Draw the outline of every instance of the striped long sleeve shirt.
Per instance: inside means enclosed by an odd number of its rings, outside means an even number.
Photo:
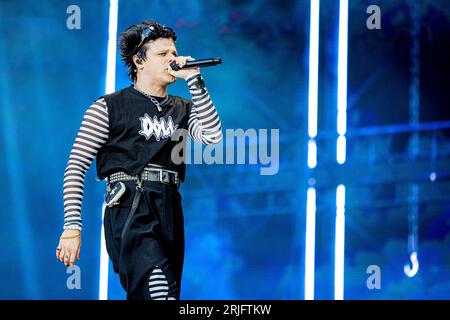
[[[84,188],[85,175],[91,164],[96,156],[98,151],[108,139],[109,135],[109,130],[108,109],[105,100],[102,98],[93,103],[87,110],[84,115],[80,128],[74,142],[65,171],[64,178],[63,194],[64,198],[64,229],[73,229],[82,230],[81,210]],[[193,84],[195,81],[194,77],[190,77],[187,81],[193,104],[188,121],[188,132],[190,137],[196,141],[206,144],[219,143],[222,139],[222,132],[220,118],[206,88],[197,89]],[[148,164],[147,167],[155,167],[155,164]]]

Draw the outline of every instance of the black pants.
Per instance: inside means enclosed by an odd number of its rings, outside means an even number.
[[[129,214],[136,191],[136,181],[124,181],[127,188],[125,193],[121,198],[118,205],[105,209],[104,224],[106,245],[109,256],[112,261],[114,270],[120,277],[121,284],[127,293],[127,299],[179,299],[180,295],[182,273],[184,257],[184,222],[181,201],[181,196],[176,186],[162,184],[158,182],[143,181],[141,197],[135,213],[122,237],[122,230]]]

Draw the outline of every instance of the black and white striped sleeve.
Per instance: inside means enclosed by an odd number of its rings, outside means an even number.
[[[196,141],[206,144],[210,144],[219,143],[222,139],[222,131],[220,118],[205,86],[199,88],[195,85],[197,81],[197,76],[193,76],[186,80],[191,94],[193,103],[190,115],[188,121],[188,128],[189,136]]]
[[[82,123],[73,145],[65,171],[63,192],[64,198],[64,229],[73,229],[82,230],[81,208],[83,196],[85,175],[100,148],[101,148],[108,138],[109,132],[109,127],[108,112],[105,100],[102,98],[92,104],[87,110],[84,115]]]

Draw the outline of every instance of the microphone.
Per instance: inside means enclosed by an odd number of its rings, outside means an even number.
[[[174,61],[170,64],[171,68],[175,71],[177,71],[181,69],[193,68],[200,67],[204,67],[213,66],[219,64],[223,63],[222,62],[220,57],[216,58],[200,59],[189,61],[187,61],[185,65],[181,68],[180,68],[178,64]]]

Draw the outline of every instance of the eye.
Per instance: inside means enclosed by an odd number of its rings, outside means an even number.
[[[163,55],[163,56],[167,54],[165,53],[159,53],[159,55]]]

